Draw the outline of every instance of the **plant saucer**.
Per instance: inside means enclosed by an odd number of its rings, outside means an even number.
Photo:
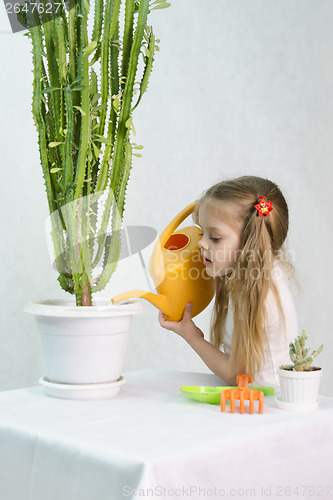
[[[298,403],[286,402],[281,400],[281,396],[275,398],[276,404],[278,408],[291,411],[307,411],[316,409],[318,406],[318,400],[313,403]]]
[[[45,388],[47,394],[58,398],[80,400],[95,400],[112,398],[118,394],[121,385],[125,384],[125,379],[121,376],[118,380],[104,383],[74,384],[60,383],[50,380],[46,377],[42,377],[39,381],[39,384]]]

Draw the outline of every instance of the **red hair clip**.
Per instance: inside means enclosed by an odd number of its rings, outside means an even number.
[[[261,196],[258,197],[258,205],[257,203],[254,207],[258,212],[258,216],[262,216],[262,215],[266,217],[273,209],[272,202],[268,200],[266,196],[261,195]]]

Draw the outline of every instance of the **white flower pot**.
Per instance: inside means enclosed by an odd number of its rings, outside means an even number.
[[[318,403],[318,396],[320,379],[322,372],[321,368],[316,370],[308,371],[290,371],[279,368],[278,373],[280,381],[280,389],[281,395],[279,400],[281,403],[285,403],[284,407],[291,406],[302,408],[315,408]]]
[[[37,329],[40,335],[40,345],[45,371],[45,378],[49,383],[62,384],[107,384],[119,381],[123,365],[128,338],[128,332],[131,327],[133,316],[143,310],[142,306],[138,302],[132,301],[122,304],[111,305],[108,301],[98,301],[92,307],[76,307],[73,302],[62,300],[46,300],[48,301],[29,302],[23,310],[36,316]]]

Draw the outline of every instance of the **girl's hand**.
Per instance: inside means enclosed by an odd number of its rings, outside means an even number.
[[[194,323],[191,316],[192,312],[192,303],[187,303],[185,307],[182,320],[178,322],[172,321],[167,321],[164,314],[160,310],[159,315],[159,322],[162,327],[168,330],[170,330],[178,334],[188,342],[195,339],[199,337],[204,339],[204,334]]]

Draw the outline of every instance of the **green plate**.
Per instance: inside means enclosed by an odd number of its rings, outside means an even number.
[[[238,388],[235,386],[211,387],[205,386],[186,386],[179,388],[181,392],[190,399],[200,402],[218,405],[220,404],[221,394],[222,390]],[[250,389],[261,390],[265,396],[274,395],[274,388],[270,387],[252,387],[251,385]]]

